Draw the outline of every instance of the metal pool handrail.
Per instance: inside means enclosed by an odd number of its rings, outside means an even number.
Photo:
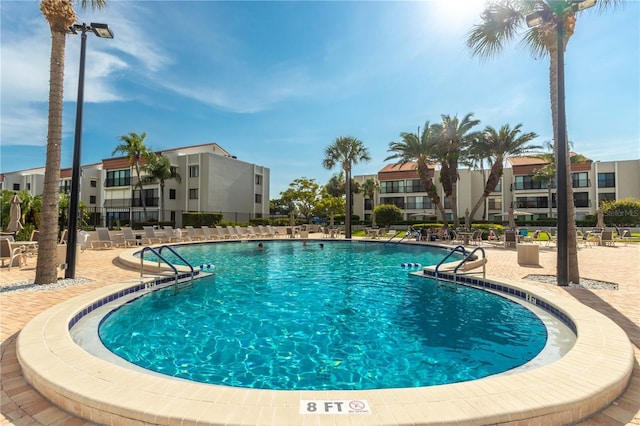
[[[174,295],[176,295],[179,291],[178,285],[179,275],[177,268],[174,265],[161,255],[162,250],[165,249],[169,250],[171,252],[188,266],[191,274],[190,285],[188,286],[193,287],[194,269],[192,265],[171,247],[166,245],[162,245],[157,250],[153,247],[148,246],[143,248],[140,257],[141,261],[140,266],[140,275],[142,278],[143,274],[144,255],[145,251],[150,251],[158,257],[158,266],[160,266],[160,262],[162,261],[168,265],[172,269],[174,273]]]

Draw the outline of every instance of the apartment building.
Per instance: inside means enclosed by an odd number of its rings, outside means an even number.
[[[163,198],[159,181],[143,185],[141,190],[137,185],[137,177],[134,166],[130,164],[127,157],[108,158],[99,163],[81,166],[80,200],[88,206],[93,217],[91,223],[110,226],[127,223],[159,220],[173,222],[178,226],[182,226],[182,212],[209,212],[222,213],[226,220],[245,221],[251,218],[269,216],[269,194],[270,172],[269,168],[239,160],[214,142],[164,150],[157,152],[168,157],[171,165],[181,179],[166,179]],[[0,179],[1,188],[17,191],[25,190],[34,195],[41,194],[44,177],[44,167],[14,172],[3,172]],[[71,188],[71,169],[62,169],[60,173],[60,192],[69,193]]]
[[[519,214],[530,219],[555,217],[556,199],[556,183],[534,177],[536,172],[546,164],[537,157],[515,157],[508,160],[500,182],[476,213],[474,219],[504,222],[509,206],[527,215]],[[577,220],[585,219],[587,215],[595,215],[600,202],[604,200],[632,197],[640,200],[640,160],[608,161],[589,161],[571,164],[571,177],[574,193],[574,203]],[[354,213],[365,220],[370,220],[372,207],[382,204],[393,204],[403,210],[405,220],[431,220],[441,216],[424,190],[418,176],[415,162],[402,165],[388,164],[375,175],[358,175],[353,178],[361,184],[368,179],[376,179],[381,186],[373,201],[363,194],[354,194]],[[482,195],[489,170],[459,169],[457,208],[458,217],[463,218],[467,210],[471,211]],[[439,182],[440,170],[434,165],[429,169],[450,221],[453,215],[452,207],[446,198]]]

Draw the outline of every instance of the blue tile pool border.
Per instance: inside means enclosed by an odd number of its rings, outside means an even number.
[[[69,322],[68,329],[70,330],[83,318],[97,309],[107,304],[126,296],[148,290],[151,285],[151,287],[166,284],[175,281],[175,277],[164,277],[146,282],[136,284],[118,291],[93,302],[91,305],[87,306],[76,313]],[[178,282],[187,279],[191,279],[191,273],[178,274]],[[194,273],[194,278],[200,273],[197,269]]]
[[[556,307],[552,304],[540,299],[536,296],[525,291],[508,285],[489,281],[483,278],[445,273],[438,273],[438,279],[439,279],[473,287],[483,289],[485,289],[511,296],[533,304],[557,318],[563,323],[577,336],[577,328],[575,322],[564,312]],[[424,276],[434,279],[436,279],[436,274],[434,270],[424,269],[423,272]]]

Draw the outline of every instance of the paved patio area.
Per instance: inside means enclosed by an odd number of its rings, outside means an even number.
[[[557,287],[525,280],[527,275],[555,275],[556,251],[552,248],[542,247],[540,253],[540,266],[519,266],[515,250],[486,246],[489,262],[487,266],[489,278],[525,281],[530,285],[544,286],[546,290],[570,296],[609,317],[626,332],[634,346],[636,360],[633,377],[625,394],[609,407],[600,413],[581,423],[583,425],[640,425],[640,244],[620,245],[613,247],[581,247],[579,251],[580,270],[582,277],[617,283],[619,290],[591,290]],[[134,278],[139,275],[137,271],[124,269],[118,265],[117,257],[121,249],[116,248],[111,250],[89,250],[81,254],[76,276],[91,279],[89,283],[51,291],[0,294],[1,384],[0,425],[76,425],[89,424],[82,420],[70,416],[39,395],[24,379],[16,358],[15,341],[18,334],[25,324],[41,312],[63,301],[106,285]],[[0,285],[33,279],[35,275],[35,259],[31,258],[25,268],[0,269]]]

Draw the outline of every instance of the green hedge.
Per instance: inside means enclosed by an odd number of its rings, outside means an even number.
[[[182,222],[183,226],[192,226],[196,227],[218,225],[222,222],[223,217],[223,213],[209,213],[187,212],[183,212],[182,215]]]

